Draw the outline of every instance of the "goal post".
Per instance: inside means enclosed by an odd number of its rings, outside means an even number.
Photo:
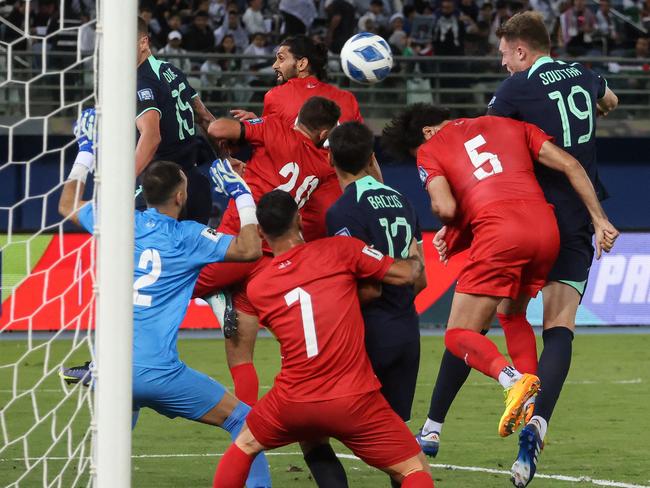
[[[99,149],[95,183],[98,189],[97,230],[97,321],[96,344],[97,370],[95,402],[96,429],[94,443],[93,485],[97,488],[121,488],[130,486],[131,472],[132,365],[134,210],[134,174],[136,66],[137,26],[137,0],[100,0],[97,27],[97,37],[99,48],[98,99],[97,110],[99,121]]]

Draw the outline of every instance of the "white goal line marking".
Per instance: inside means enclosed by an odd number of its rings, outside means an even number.
[[[535,478],[548,479],[577,483],[589,483],[593,485],[599,486],[621,488],[650,488],[650,485],[641,485],[609,480],[594,479],[587,476],[572,476],[536,473]],[[446,464],[437,464],[431,463],[430,466],[435,469],[476,472],[493,474],[510,475],[510,471],[489,468],[470,466],[461,466]],[[175,454],[147,454],[131,455],[132,459],[180,458],[213,457],[222,457],[223,453],[179,453]],[[265,452],[266,456],[276,457],[279,456],[303,456],[302,452]],[[350,454],[337,454],[338,458],[353,460],[361,460],[357,457]],[[12,462],[24,461],[24,458],[4,459],[0,458],[0,462],[14,461]],[[51,461],[60,461],[67,460],[67,457],[48,457],[47,459]]]

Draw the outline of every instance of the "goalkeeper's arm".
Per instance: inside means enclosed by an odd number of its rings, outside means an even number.
[[[78,219],[77,213],[79,209],[89,202],[81,199],[84,193],[87,175],[92,169],[94,162],[94,154],[81,150],[78,154],[67,181],[65,182],[58,206],[59,213],[65,218],[68,219],[78,225],[81,225]]]

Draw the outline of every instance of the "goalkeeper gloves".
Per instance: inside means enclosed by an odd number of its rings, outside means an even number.
[[[255,201],[248,186],[245,182],[232,168],[228,159],[216,159],[212,164],[210,171],[210,175],[215,187],[216,191],[227,195],[234,199],[238,210],[241,226],[252,224],[257,224]]]
[[[73,127],[73,132],[76,137],[80,152],[88,152],[94,155],[95,125],[95,108],[88,108],[83,111],[79,119],[75,123]]]
[[[212,180],[215,185],[215,190],[218,192],[229,196],[236,200],[241,196],[245,194],[252,194],[248,186],[245,182],[232,168],[230,162],[226,159],[216,159],[212,164],[210,170],[210,175]]]

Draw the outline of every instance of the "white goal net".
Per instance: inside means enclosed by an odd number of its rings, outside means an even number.
[[[72,125],[84,108],[96,106],[101,120],[100,55],[110,33],[106,16],[98,0],[0,1],[0,408],[0,487],[38,487],[108,486],[97,482],[98,446],[102,423],[97,417],[99,389],[95,382],[68,384],[60,374],[63,369],[92,361],[94,378],[98,378],[100,346],[95,339],[98,301],[105,299],[98,275],[102,234],[93,237],[60,218],[57,207],[60,192],[77,153],[77,144],[72,134]],[[108,201],[99,184],[103,158],[111,157],[100,149],[95,185],[89,177],[84,199]],[[135,26],[135,2],[131,0],[107,0],[123,20],[131,12],[134,20],[124,25]],[[115,426],[117,430],[127,428],[123,414]],[[131,276],[123,276],[123,282],[130,286]],[[125,445],[126,456],[130,456],[130,445]],[[134,104],[132,95],[124,103]],[[123,479],[112,486],[124,486]],[[124,382],[130,390],[130,377]],[[114,408],[107,404],[104,413]],[[100,214],[98,228],[103,230]],[[126,177],[125,186],[133,183]],[[130,405],[117,411],[130,410]]]

